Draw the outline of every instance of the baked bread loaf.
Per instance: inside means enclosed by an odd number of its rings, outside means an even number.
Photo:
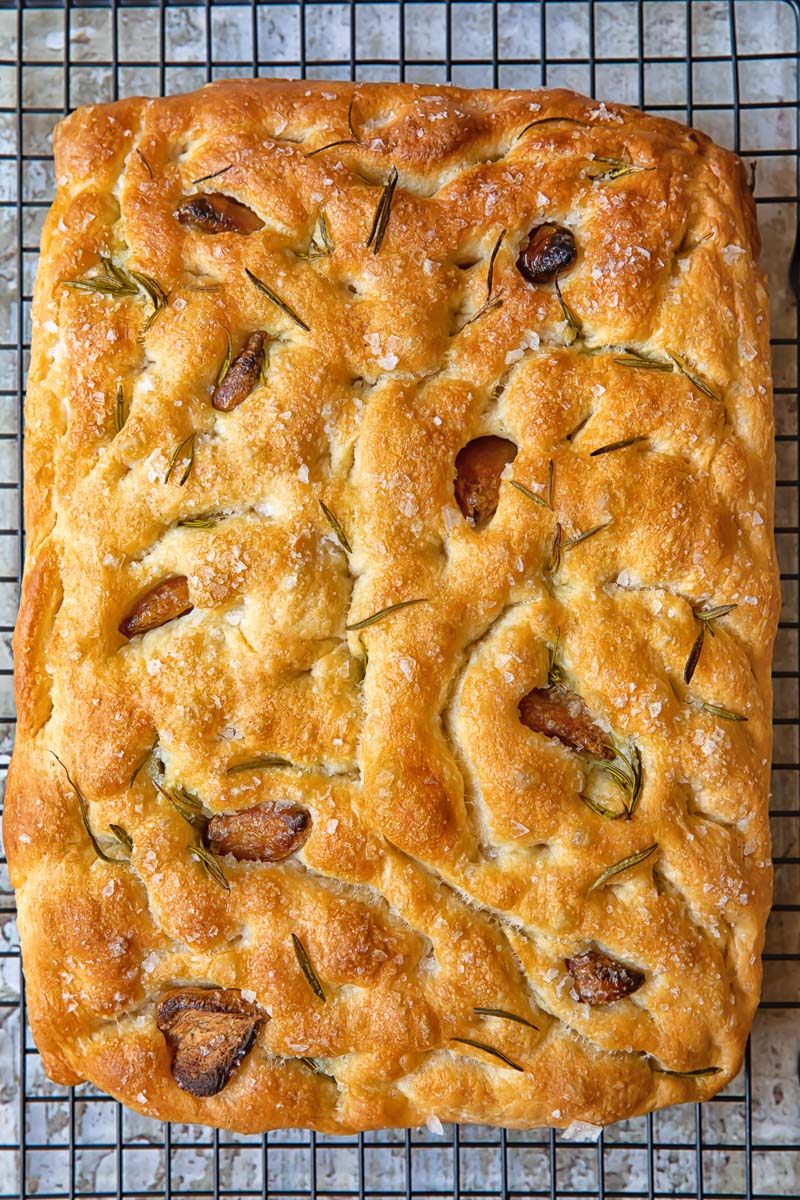
[[[15,646],[20,727],[8,783],[5,838],[19,909],[31,1025],[48,1074],[63,1084],[87,1079],[145,1114],[247,1132],[299,1125],[339,1133],[435,1120],[526,1126],[602,1123],[712,1094],[737,1072],[757,999],[770,884],[767,803],[770,750],[770,655],[780,601],[772,532],[773,461],[767,307],[752,200],[740,160],[680,124],[562,92],[505,92],[265,80],[216,83],[192,95],[81,108],[55,134],[57,197],[46,224],[36,287],[26,446],[28,556]]]

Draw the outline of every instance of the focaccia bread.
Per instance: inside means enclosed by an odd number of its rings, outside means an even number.
[[[713,1093],[737,1072],[760,988],[760,956],[769,901],[770,656],[780,602],[772,533],[773,452],[767,309],[752,197],[739,159],[679,124],[563,92],[505,92],[264,80],[216,83],[192,95],[79,109],[55,133],[57,197],[46,225],[35,295],[26,443],[28,557],[15,644],[19,722],[3,827],[19,911],[31,1025],[48,1074],[63,1084],[87,1079],[145,1114],[246,1132],[299,1125],[337,1133],[448,1120],[519,1126],[599,1124]]]

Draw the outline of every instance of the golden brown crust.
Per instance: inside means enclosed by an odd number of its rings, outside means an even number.
[[[527,1126],[609,1121],[713,1093],[736,1073],[760,988],[760,954],[771,886],[767,819],[771,652],[779,601],[772,532],[773,463],[767,308],[752,200],[736,157],[675,123],[561,92],[470,92],[423,86],[235,80],[174,98],[79,109],[55,133],[58,194],[43,235],[26,418],[28,559],[15,647],[20,720],[3,830],[18,900],[31,1023],[48,1072],[63,1083],[87,1078],[145,1114],[248,1132],[295,1125],[342,1133],[429,1118]],[[235,989],[267,1016],[244,1060],[217,1094],[197,1097],[177,1086],[156,1009],[171,988]],[[277,863],[213,856],[203,840],[211,817],[281,803],[310,813],[310,835]],[[581,700],[615,756],[601,764],[520,722],[520,699],[556,683]],[[491,519],[473,529],[455,502],[456,455],[484,435],[513,442]],[[516,265],[533,229],[547,224],[572,231],[578,255],[553,283],[526,283]],[[149,587],[177,576],[187,578],[191,610],[129,641],[118,626]],[[260,330],[267,341],[263,373],[234,409],[217,412],[210,401],[224,362]],[[645,982],[609,1004],[582,1003],[566,964],[603,954]],[[173,214],[197,192],[226,196],[254,212],[253,232],[212,232]],[[688,685],[682,679],[704,610],[736,605],[713,624]],[[64,287],[105,271],[118,272],[115,295]],[[480,1007],[521,1014],[538,1028],[474,1011]],[[714,1067],[720,1073],[689,1078],[661,1073]],[[522,1070],[469,1045],[488,1045]],[[626,860],[657,844],[635,870]]]

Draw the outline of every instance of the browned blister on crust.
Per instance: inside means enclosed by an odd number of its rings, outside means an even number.
[[[544,688],[535,688],[519,702],[520,721],[528,728],[549,737],[557,739],[570,748],[609,761],[615,756],[613,750],[608,743],[608,737],[592,719],[581,697],[561,684]]]
[[[644,973],[634,968],[630,968],[600,952],[588,950],[565,961],[579,1000],[591,1006],[606,1006],[626,997],[639,989],[645,981]]]
[[[238,989],[200,988],[175,988],[163,996],[156,1010],[156,1024],[165,1037],[171,1052],[171,1071],[181,1089],[199,1097],[209,1097],[221,1091],[250,1050],[261,1026],[269,1017],[254,1004],[246,1002]]]
[[[188,579],[183,576],[175,576],[161,581],[139,598],[120,623],[119,632],[129,638],[146,633],[192,611],[193,605],[189,596]]]
[[[754,203],[737,157],[670,120],[559,91],[520,92],[258,78],[214,83],[191,95],[93,105],[69,116],[55,131],[56,201],[45,227],[35,292],[25,440],[28,553],[15,659],[20,716],[4,811],[4,843],[17,896],[31,1029],[48,1071],[66,1083],[86,1080],[150,1117],[254,1134],[291,1125],[339,1134],[439,1120],[527,1127],[622,1120],[680,1100],[705,1100],[737,1074],[756,1003],[769,892],[770,654],[780,600],[772,530],[773,457],[767,300],[758,264]],[[563,959],[591,945],[647,979],[628,1003],[581,1004]],[[171,1050],[152,1016],[173,989],[208,985],[258,998],[273,1018],[226,1087],[214,1091],[262,1018],[228,1001],[174,1001],[160,1010],[184,1085],[174,1082]],[[687,686],[681,676],[703,612],[725,609]],[[606,873],[657,843],[658,868],[620,873]],[[264,218],[259,232],[216,194],[190,195],[207,185]],[[652,1065],[721,1069],[715,1076],[665,1076]],[[107,841],[112,824],[133,842],[130,862],[126,852]],[[531,1015],[536,1030],[481,1011]]]
[[[300,849],[311,832],[311,817],[306,809],[294,803],[278,801],[265,803],[239,812],[218,814],[209,823],[206,835],[207,846],[217,855],[231,854],[239,861],[279,862]]]
[[[264,332],[256,331],[248,337],[243,348],[233,361],[224,377],[215,389],[212,398],[212,406],[221,411],[230,411],[244,402],[258,384],[264,367],[266,338]]]
[[[204,193],[189,198],[176,209],[174,215],[181,224],[189,225],[205,233],[212,234],[231,232],[248,235],[263,228],[264,222],[247,206],[220,193]]]
[[[456,458],[455,496],[462,513],[473,527],[479,528],[487,524],[496,511],[498,505],[502,473],[507,465],[514,460],[518,449],[510,440],[492,435],[474,439],[461,449]]]

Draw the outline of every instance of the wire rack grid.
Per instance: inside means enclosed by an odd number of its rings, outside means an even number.
[[[800,186],[800,0],[373,0],[0,0],[0,763],[7,763],[14,730],[10,643],[23,553],[21,407],[30,336],[29,309],[41,225],[54,189],[50,134],[58,117],[80,103],[185,90],[216,78],[249,74],[442,82],[486,86],[566,86],[696,124],[758,165],[756,193],[772,296],[778,479],[776,518],[784,601],[775,662],[775,743],[771,811],[776,873],[775,906],[768,930],[764,994],[742,1073],[715,1101],[617,1124],[593,1142],[575,1143],[546,1130],[523,1133],[477,1128],[388,1132],[344,1139],[291,1131],[250,1138],[145,1120],[86,1085],[68,1092],[47,1081],[28,1031],[13,904],[4,861],[0,871],[0,1198],[266,1197],[433,1198],[589,1197],[800,1198],[800,782],[798,632],[798,338],[796,296],[800,264],[796,240]]]

